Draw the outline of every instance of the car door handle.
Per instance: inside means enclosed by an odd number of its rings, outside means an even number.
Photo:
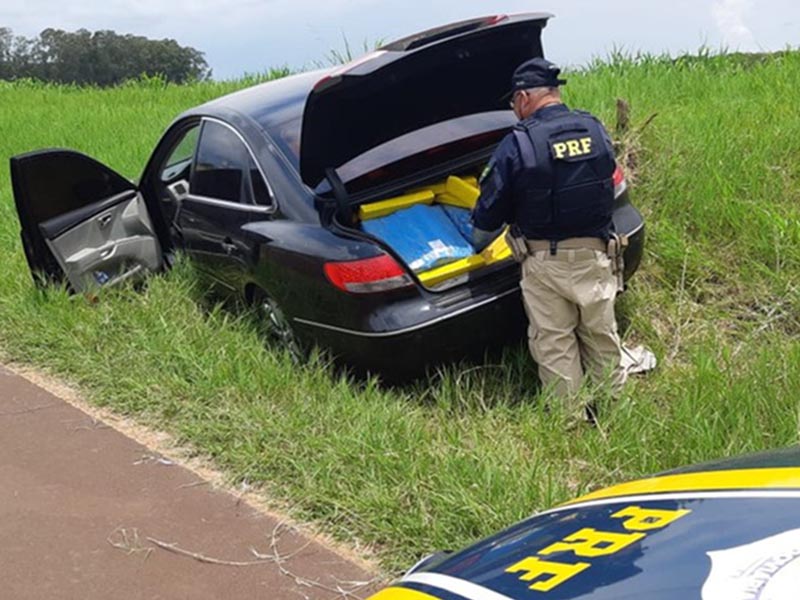
[[[105,228],[106,227],[111,223],[112,219],[112,215],[110,214],[106,214],[101,216],[97,219],[98,226],[101,228]]]

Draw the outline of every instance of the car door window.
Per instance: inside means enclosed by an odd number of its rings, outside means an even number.
[[[229,127],[214,121],[205,121],[198,149],[196,162],[190,185],[191,195],[245,204],[270,205],[270,198],[268,188],[253,158],[241,138]]]
[[[192,161],[196,149],[200,131],[200,125],[197,124],[186,131],[179,137],[168,157],[160,171],[160,178],[163,183],[169,184],[182,179],[189,180]]]
[[[254,202],[261,206],[270,206],[272,203],[270,192],[265,180],[252,157],[250,155],[249,160],[250,161],[249,168],[250,178],[252,189]]]

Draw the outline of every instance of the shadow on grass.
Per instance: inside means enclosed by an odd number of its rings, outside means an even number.
[[[466,350],[464,358],[456,362],[431,365],[424,371],[412,377],[389,378],[344,364],[319,347],[303,348],[303,356],[296,363],[298,369],[309,369],[317,372],[322,371],[332,382],[346,379],[355,391],[362,391],[370,387],[393,392],[418,405],[445,408],[460,412],[484,412],[500,406],[511,407],[526,403],[537,403],[540,387],[535,366],[523,341],[518,338],[501,347]],[[207,315],[221,309],[234,319],[241,320],[261,338],[269,351],[290,352],[280,340],[276,339],[262,312],[255,306],[249,304],[240,295],[232,294],[193,269],[195,279],[190,290],[190,296]]]

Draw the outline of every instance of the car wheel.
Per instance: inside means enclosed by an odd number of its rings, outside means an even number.
[[[305,353],[301,344],[297,338],[288,318],[275,300],[259,289],[255,294],[254,303],[257,308],[259,316],[266,327],[268,336],[279,343],[281,347],[287,350],[295,363],[300,363],[305,357]]]

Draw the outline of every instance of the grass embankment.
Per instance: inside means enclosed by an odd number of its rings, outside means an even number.
[[[788,54],[747,65],[725,57],[694,62],[620,61],[571,76],[566,100],[614,123],[614,98],[627,98],[634,111],[634,125],[659,113],[640,138],[638,178],[633,194],[649,225],[645,262],[619,306],[629,340],[651,345],[662,361],[657,372],[628,386],[628,399],[605,416],[603,430],[564,435],[557,420],[539,411],[533,369],[524,348],[510,348],[501,362],[478,369],[455,366],[410,390],[383,390],[372,384],[353,385],[318,366],[297,369],[283,353],[265,347],[253,322],[201,304],[202,293],[187,265],[152,280],[145,291],[109,290],[95,306],[52,289],[44,293],[33,289],[20,245],[7,168],[0,169],[0,252],[4,258],[0,286],[0,347],[11,358],[47,368],[79,384],[92,401],[170,431],[216,461],[234,479],[264,484],[270,494],[342,539],[374,544],[388,570],[398,569],[430,549],[456,547],[540,509],[601,485],[694,461],[797,442],[800,377],[800,295],[800,118],[800,55]],[[150,84],[101,91],[26,85],[0,85],[0,153],[3,157],[42,146],[68,146],[84,151],[135,178],[161,131],[177,112],[243,84],[207,84],[169,88]]]

